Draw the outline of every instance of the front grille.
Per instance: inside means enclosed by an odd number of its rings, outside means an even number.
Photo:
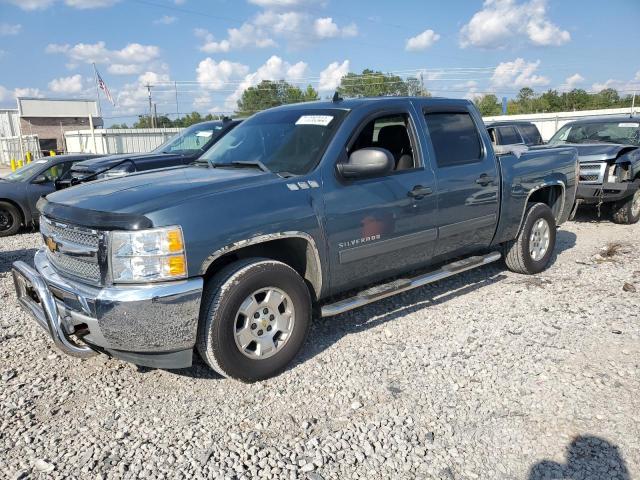
[[[63,275],[71,276],[90,284],[99,285],[101,281],[101,269],[98,260],[98,254],[102,233],[98,231],[68,224],[42,217],[39,225],[47,248],[47,255],[53,267]]]
[[[53,221],[44,217],[42,218],[40,231],[44,235],[53,237],[61,241],[68,241],[80,245],[96,249],[97,251],[99,244],[99,237],[97,231],[69,225]]]
[[[82,260],[62,254],[48,251],[48,257],[54,268],[64,274],[67,274],[92,284],[99,284],[101,277],[98,263]]]
[[[580,167],[580,174],[579,179],[581,183],[588,184],[602,184],[604,180],[605,173],[607,165],[606,162],[597,162],[599,163],[581,164]]]

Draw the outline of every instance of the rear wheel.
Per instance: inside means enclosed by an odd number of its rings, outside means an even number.
[[[624,224],[636,224],[640,219],[640,189],[636,191],[634,195],[615,203],[612,210],[612,218],[615,223]]]
[[[260,380],[273,376],[283,371],[302,347],[311,323],[311,301],[308,289],[304,281],[295,270],[283,263],[267,259],[254,258],[236,262],[226,267],[212,278],[206,285],[201,310],[197,347],[201,356],[210,367],[222,375],[248,382]]]
[[[11,236],[18,232],[21,225],[22,218],[19,211],[13,204],[6,202],[0,202],[0,237]]]
[[[503,246],[505,262],[508,268],[516,273],[533,274],[543,271],[547,266],[555,249],[556,233],[555,219],[551,210],[545,203],[535,203],[528,208],[521,230],[516,239],[506,243]]]

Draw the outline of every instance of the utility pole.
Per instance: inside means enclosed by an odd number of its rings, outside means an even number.
[[[153,123],[154,127],[152,128],[158,128],[157,113],[157,105],[155,102],[153,105]]]
[[[175,118],[178,118],[180,112],[179,111],[178,98],[177,83],[178,82],[174,81],[175,98],[176,104],[176,113],[177,117]]]
[[[146,87],[148,91],[149,112],[149,119],[151,128],[154,128],[153,109],[152,100],[151,89],[151,85],[147,83]]]
[[[421,70],[420,75],[421,89],[420,96],[424,96],[425,92],[424,79],[424,75],[422,71]]]

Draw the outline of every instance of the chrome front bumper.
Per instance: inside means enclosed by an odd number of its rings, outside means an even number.
[[[53,340],[58,348],[69,355],[84,358],[94,355],[98,351],[103,351],[138,364],[179,368],[186,365],[173,365],[176,361],[183,363],[190,362],[192,350],[195,344],[203,285],[202,277],[175,282],[139,285],[95,287],[62,278],[50,264],[43,249],[35,254],[35,270],[23,262],[14,262],[13,275],[17,295],[21,304]],[[176,352],[189,352],[184,355],[171,357]],[[162,360],[161,355],[168,355],[168,360]],[[147,361],[146,358],[161,359]]]

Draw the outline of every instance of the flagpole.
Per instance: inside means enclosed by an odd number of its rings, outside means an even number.
[[[98,76],[97,71],[95,64],[96,63],[92,63],[94,71],[94,80],[96,88],[96,98],[98,109],[99,118],[100,117],[102,117],[99,90]]]

